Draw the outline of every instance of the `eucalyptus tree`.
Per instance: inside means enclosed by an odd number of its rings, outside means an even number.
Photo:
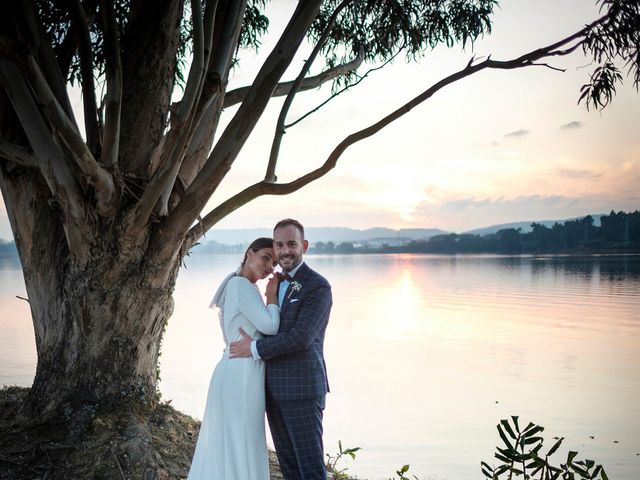
[[[287,128],[287,113],[296,95],[332,81],[334,94],[361,82],[364,69],[381,66],[399,55],[414,61],[439,44],[468,44],[490,31],[495,0],[305,0],[297,3],[275,46],[257,71],[252,85],[228,90],[230,73],[239,60],[238,53],[244,47],[258,47],[269,29],[265,0],[25,0],[0,3],[0,185],[22,264],[35,333],[38,360],[36,375],[25,412],[50,415],[156,402],[157,364],[162,334],[173,307],[172,293],[181,261],[206,231],[235,209],[261,196],[290,194],[329,172],[349,146],[368,138],[446,86],[485,69],[512,69],[545,64],[545,59],[582,51],[594,60],[594,71],[582,91],[582,101],[598,109],[608,104],[622,75],[620,68],[627,68],[638,88],[640,55],[637,0],[601,0],[602,16],[568,37],[512,59],[472,58],[463,69],[441,79],[412,100],[359,132],[347,132],[325,161],[298,178],[278,181],[277,170],[281,140]],[[250,185],[208,211],[204,210],[209,199],[222,183],[272,98],[285,95],[263,181]],[[82,89],[84,129],[80,129],[68,95],[68,83],[77,81]],[[294,79],[282,79],[305,41],[313,48]],[[224,108],[238,105],[224,128],[217,131]],[[179,102],[171,103],[175,89],[183,92]]]

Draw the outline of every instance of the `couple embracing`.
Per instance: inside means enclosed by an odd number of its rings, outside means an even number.
[[[278,460],[285,480],[325,480],[322,420],[326,394],[329,390],[323,352],[323,342],[332,304],[331,287],[327,281],[302,261],[308,246],[303,227],[297,220],[285,219],[275,225],[273,238],[259,238],[250,245],[239,268],[224,279],[212,300],[212,306],[217,306],[225,344],[224,355],[213,372],[204,415],[188,480],[269,480],[269,473],[264,418],[266,412]],[[266,286],[266,306],[255,283],[271,275],[279,263],[283,274],[274,274]]]

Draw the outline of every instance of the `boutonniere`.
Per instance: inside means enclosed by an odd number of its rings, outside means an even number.
[[[295,281],[291,282],[289,295],[288,296],[287,298],[291,297],[292,294],[301,290],[302,286],[299,282],[294,280]]]

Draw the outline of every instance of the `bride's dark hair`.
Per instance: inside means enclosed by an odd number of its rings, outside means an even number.
[[[245,263],[249,250],[256,252],[262,249],[267,248],[273,248],[273,238],[267,237],[260,237],[253,241],[249,246],[245,252],[244,257],[241,263],[242,266]]]

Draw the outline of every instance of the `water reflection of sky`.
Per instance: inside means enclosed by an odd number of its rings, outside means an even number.
[[[530,257],[373,255],[369,256],[310,256],[307,261],[333,283],[334,307],[325,345],[331,388],[325,415],[325,439],[328,452],[335,450],[338,439],[346,445],[364,447],[356,462],[347,466],[362,478],[389,478],[397,467],[410,462],[412,472],[422,478],[479,478],[479,460],[491,460],[497,436],[494,424],[514,413],[545,426],[548,443],[554,435],[566,436],[565,445],[605,464],[611,478],[632,480],[640,469],[640,331],[640,257]],[[237,265],[235,256],[195,257],[189,259],[175,290],[176,305],[161,352],[162,394],[185,413],[201,416],[211,372],[223,349],[215,312],[206,308],[219,281]],[[14,298],[24,294],[19,270],[5,265],[0,267],[1,304],[0,309],[0,383],[29,384],[35,368],[33,336],[26,302]]]

